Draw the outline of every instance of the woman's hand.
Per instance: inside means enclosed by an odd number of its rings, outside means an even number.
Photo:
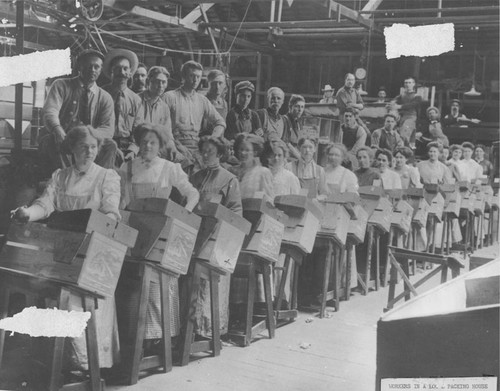
[[[12,211],[11,212],[11,219],[15,220],[19,222],[24,223],[28,222],[30,219],[30,215],[29,208],[25,206],[22,206]]]

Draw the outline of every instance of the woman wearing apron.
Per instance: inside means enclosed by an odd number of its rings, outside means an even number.
[[[229,140],[234,140],[240,133],[252,133],[263,137],[263,132],[261,122],[257,113],[249,108],[255,88],[251,82],[247,81],[242,81],[237,83],[234,89],[236,97],[236,104],[234,108],[229,111],[226,120],[226,128],[224,136]]]
[[[177,188],[182,195],[187,198],[185,208],[191,212],[200,199],[197,191],[190,183],[187,176],[179,164],[173,163],[159,157],[159,153],[164,147],[165,141],[163,137],[162,129],[154,125],[145,123],[137,127],[134,132],[135,141],[139,146],[139,152],[138,157],[131,161],[124,163],[118,172],[122,178],[122,192],[121,207],[125,208],[130,202],[136,199],[152,197],[168,199],[173,185]],[[132,278],[127,278],[122,281],[117,290],[118,305],[120,309],[119,314],[121,324],[129,325],[138,303],[139,287],[139,281]],[[158,280],[150,286],[150,299],[148,305],[146,320],[146,340],[150,340],[147,345],[156,345],[162,336],[160,311],[161,301]],[[177,336],[179,332],[179,300],[177,279],[173,278],[169,280],[171,318],[171,336]]]
[[[234,212],[241,216],[242,214],[242,209],[240,189],[238,179],[228,171],[220,166],[220,158],[226,155],[226,146],[220,139],[204,136],[199,140],[199,150],[206,168],[202,169],[191,176],[190,181],[200,194],[200,202],[205,201],[210,201],[219,203]],[[201,311],[196,312],[195,332],[200,335],[207,336],[211,333],[210,290],[206,280],[202,279],[198,296]],[[228,328],[230,275],[228,274],[220,277],[219,290],[220,328],[221,335],[227,334]]]
[[[298,145],[301,156],[301,160],[294,161],[287,164],[285,168],[289,170],[298,177],[302,189],[308,189],[308,198],[318,198],[318,196],[326,196],[328,192],[326,186],[325,173],[323,168],[314,162],[314,154],[316,150],[316,140],[312,138],[303,138],[299,140]]]
[[[94,163],[102,140],[97,135],[94,128],[83,125],[72,128],[68,133],[64,141],[73,153],[75,163],[71,166],[54,172],[42,196],[33,202],[30,207],[21,207],[16,210],[13,217],[21,221],[35,221],[47,218],[51,213],[56,211],[60,212],[88,208],[100,211],[110,217],[117,220],[121,218],[118,210],[120,195],[120,179],[114,170],[102,168]],[[99,361],[101,368],[111,368],[119,359],[119,341],[114,298],[106,298],[98,301],[96,316]],[[77,369],[88,370],[88,364],[85,337],[73,338],[68,347],[71,366]],[[70,295],[69,310],[82,311],[81,298],[75,295]]]

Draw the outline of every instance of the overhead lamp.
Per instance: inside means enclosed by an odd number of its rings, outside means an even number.
[[[476,62],[476,56],[477,54],[475,49],[474,54],[473,68],[472,81],[472,85],[470,90],[464,93],[464,95],[469,96],[479,96],[482,94],[476,90],[475,86],[475,82]]]

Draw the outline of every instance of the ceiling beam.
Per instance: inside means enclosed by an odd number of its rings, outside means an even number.
[[[367,18],[361,15],[356,11],[339,3],[339,2],[333,0],[329,0],[329,10],[336,12],[350,20],[351,20],[366,28],[371,29],[380,33],[383,32],[379,29],[378,29],[373,20]]]
[[[214,4],[215,3],[204,3],[200,4],[195,8],[187,15],[181,19],[181,24],[187,26],[194,26],[195,22],[203,15],[203,13],[210,9]]]
[[[499,19],[498,13],[495,14],[478,16],[449,16],[438,18],[436,16],[418,17],[404,17],[376,18],[377,23],[383,24],[402,23],[408,24],[417,23],[415,24],[428,23],[436,24],[445,23],[460,23],[467,24],[472,26],[483,23],[487,23],[496,22],[498,23]]]
[[[24,48],[32,50],[41,51],[56,49],[56,47],[52,46],[45,45],[33,42],[28,41],[24,41],[23,44]],[[16,45],[16,39],[12,37],[11,37],[0,35],[0,42],[4,44],[15,45]]]
[[[272,27],[285,28],[290,27],[303,28],[314,27],[312,28],[345,27],[355,27],[352,22],[336,22],[338,21],[327,19],[329,20],[311,20],[293,21],[271,22],[264,21],[254,22],[244,22],[242,25],[241,30],[256,28],[268,28]],[[223,28],[229,30],[238,29],[241,23],[242,22],[213,22],[207,23],[201,22],[199,26],[204,27]]]
[[[379,14],[394,13],[417,14],[425,13],[448,12],[460,13],[479,12],[477,11],[483,12],[486,14],[494,13],[498,13],[500,7],[496,6],[467,6],[463,7],[458,7],[436,8],[428,8],[406,9],[399,8],[397,9],[388,9],[366,10],[364,9],[358,12],[361,14]]]
[[[368,11],[372,11],[376,10],[383,0],[369,0],[367,4],[365,5],[360,13],[362,13]]]

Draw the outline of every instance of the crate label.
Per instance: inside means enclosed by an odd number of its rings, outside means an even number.
[[[127,247],[96,232],[93,232],[91,237],[89,246],[86,253],[86,257],[81,270],[78,283],[83,287],[94,290],[99,293],[109,296],[113,296],[120,273]]]
[[[174,270],[183,274],[187,273],[190,261],[194,248],[197,236],[197,231],[190,226],[175,218],[172,223],[171,228],[168,234],[167,242],[162,261],[162,265],[168,268],[173,268]]]

